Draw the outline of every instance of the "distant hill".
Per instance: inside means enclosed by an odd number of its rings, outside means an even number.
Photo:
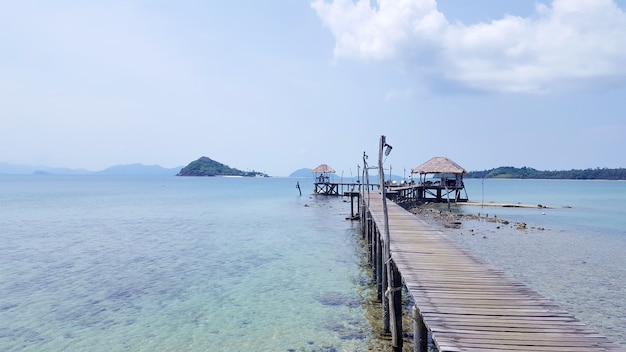
[[[527,179],[583,179],[622,180],[626,180],[626,168],[611,169],[607,168],[602,168],[579,170],[575,169],[558,171],[542,171],[527,167],[518,168],[517,167],[500,167],[488,170],[470,172],[463,177],[469,178],[504,178]]]
[[[39,165],[35,166],[29,165],[19,165],[0,162],[0,174],[35,174],[42,175],[49,174],[70,175],[89,174],[93,172],[85,169],[73,169],[67,168],[51,167]]]
[[[302,168],[293,172],[288,176],[291,177],[313,177],[316,175],[313,175],[312,170],[313,169],[307,168]]]
[[[0,162],[0,174],[24,174],[47,175],[134,175],[153,175],[174,176],[182,167],[172,168],[166,168],[156,165],[143,165],[138,163],[126,165],[120,165],[112,166],[103,170],[96,172],[84,169],[79,169],[61,168],[44,166],[16,165]]]
[[[173,168],[164,168],[158,165],[145,165],[138,163],[134,163],[136,164],[120,165],[113,166],[97,172],[94,174],[105,175],[137,175],[172,176],[176,175],[180,168],[181,167]]]
[[[177,176],[233,176],[254,177],[258,176],[265,177],[269,177],[266,174],[254,171],[243,171],[233,168],[204,156],[200,158],[188,164],[188,165],[181,169]]]

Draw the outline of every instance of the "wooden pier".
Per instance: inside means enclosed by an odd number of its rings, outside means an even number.
[[[388,221],[384,219],[382,192],[362,192],[360,199],[359,212],[362,232],[368,246],[369,261],[373,269],[377,285],[379,298],[383,301],[385,331],[391,333],[393,346],[397,350],[402,349],[402,316],[401,297],[403,289],[410,295],[415,303],[413,313],[415,351],[426,352],[429,341],[433,343],[439,351],[572,351],[576,352],[605,351],[626,351],[590,329],[570,314],[532,290],[474,256],[454,243],[442,233],[393,202],[386,202]],[[383,253],[390,253],[390,258],[385,258]]]

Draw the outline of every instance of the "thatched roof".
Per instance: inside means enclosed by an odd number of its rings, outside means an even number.
[[[312,170],[312,173],[316,174],[321,173],[335,173],[336,171],[326,164],[322,164]]]
[[[451,160],[445,157],[435,157],[417,167],[410,172],[416,174],[465,174],[468,172],[457,164]]]

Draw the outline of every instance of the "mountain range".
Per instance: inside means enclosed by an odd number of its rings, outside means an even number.
[[[28,165],[18,165],[0,162],[0,174],[34,174],[43,175],[47,174],[64,175],[87,175],[91,174],[96,175],[158,175],[165,176],[169,175],[174,176],[180,171],[182,167],[170,168],[164,168],[158,165],[145,165],[138,163],[122,165],[115,165],[99,171],[92,171],[84,169],[59,168],[40,165],[36,166]]]

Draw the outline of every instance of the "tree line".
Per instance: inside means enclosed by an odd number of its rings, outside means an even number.
[[[542,171],[527,167],[518,168],[514,167],[499,167],[494,169],[479,171],[472,171],[465,175],[466,178],[504,178],[527,179],[568,179],[591,180],[597,179],[600,180],[626,180],[626,168],[621,168],[613,169],[607,168],[560,170],[561,171]]]

